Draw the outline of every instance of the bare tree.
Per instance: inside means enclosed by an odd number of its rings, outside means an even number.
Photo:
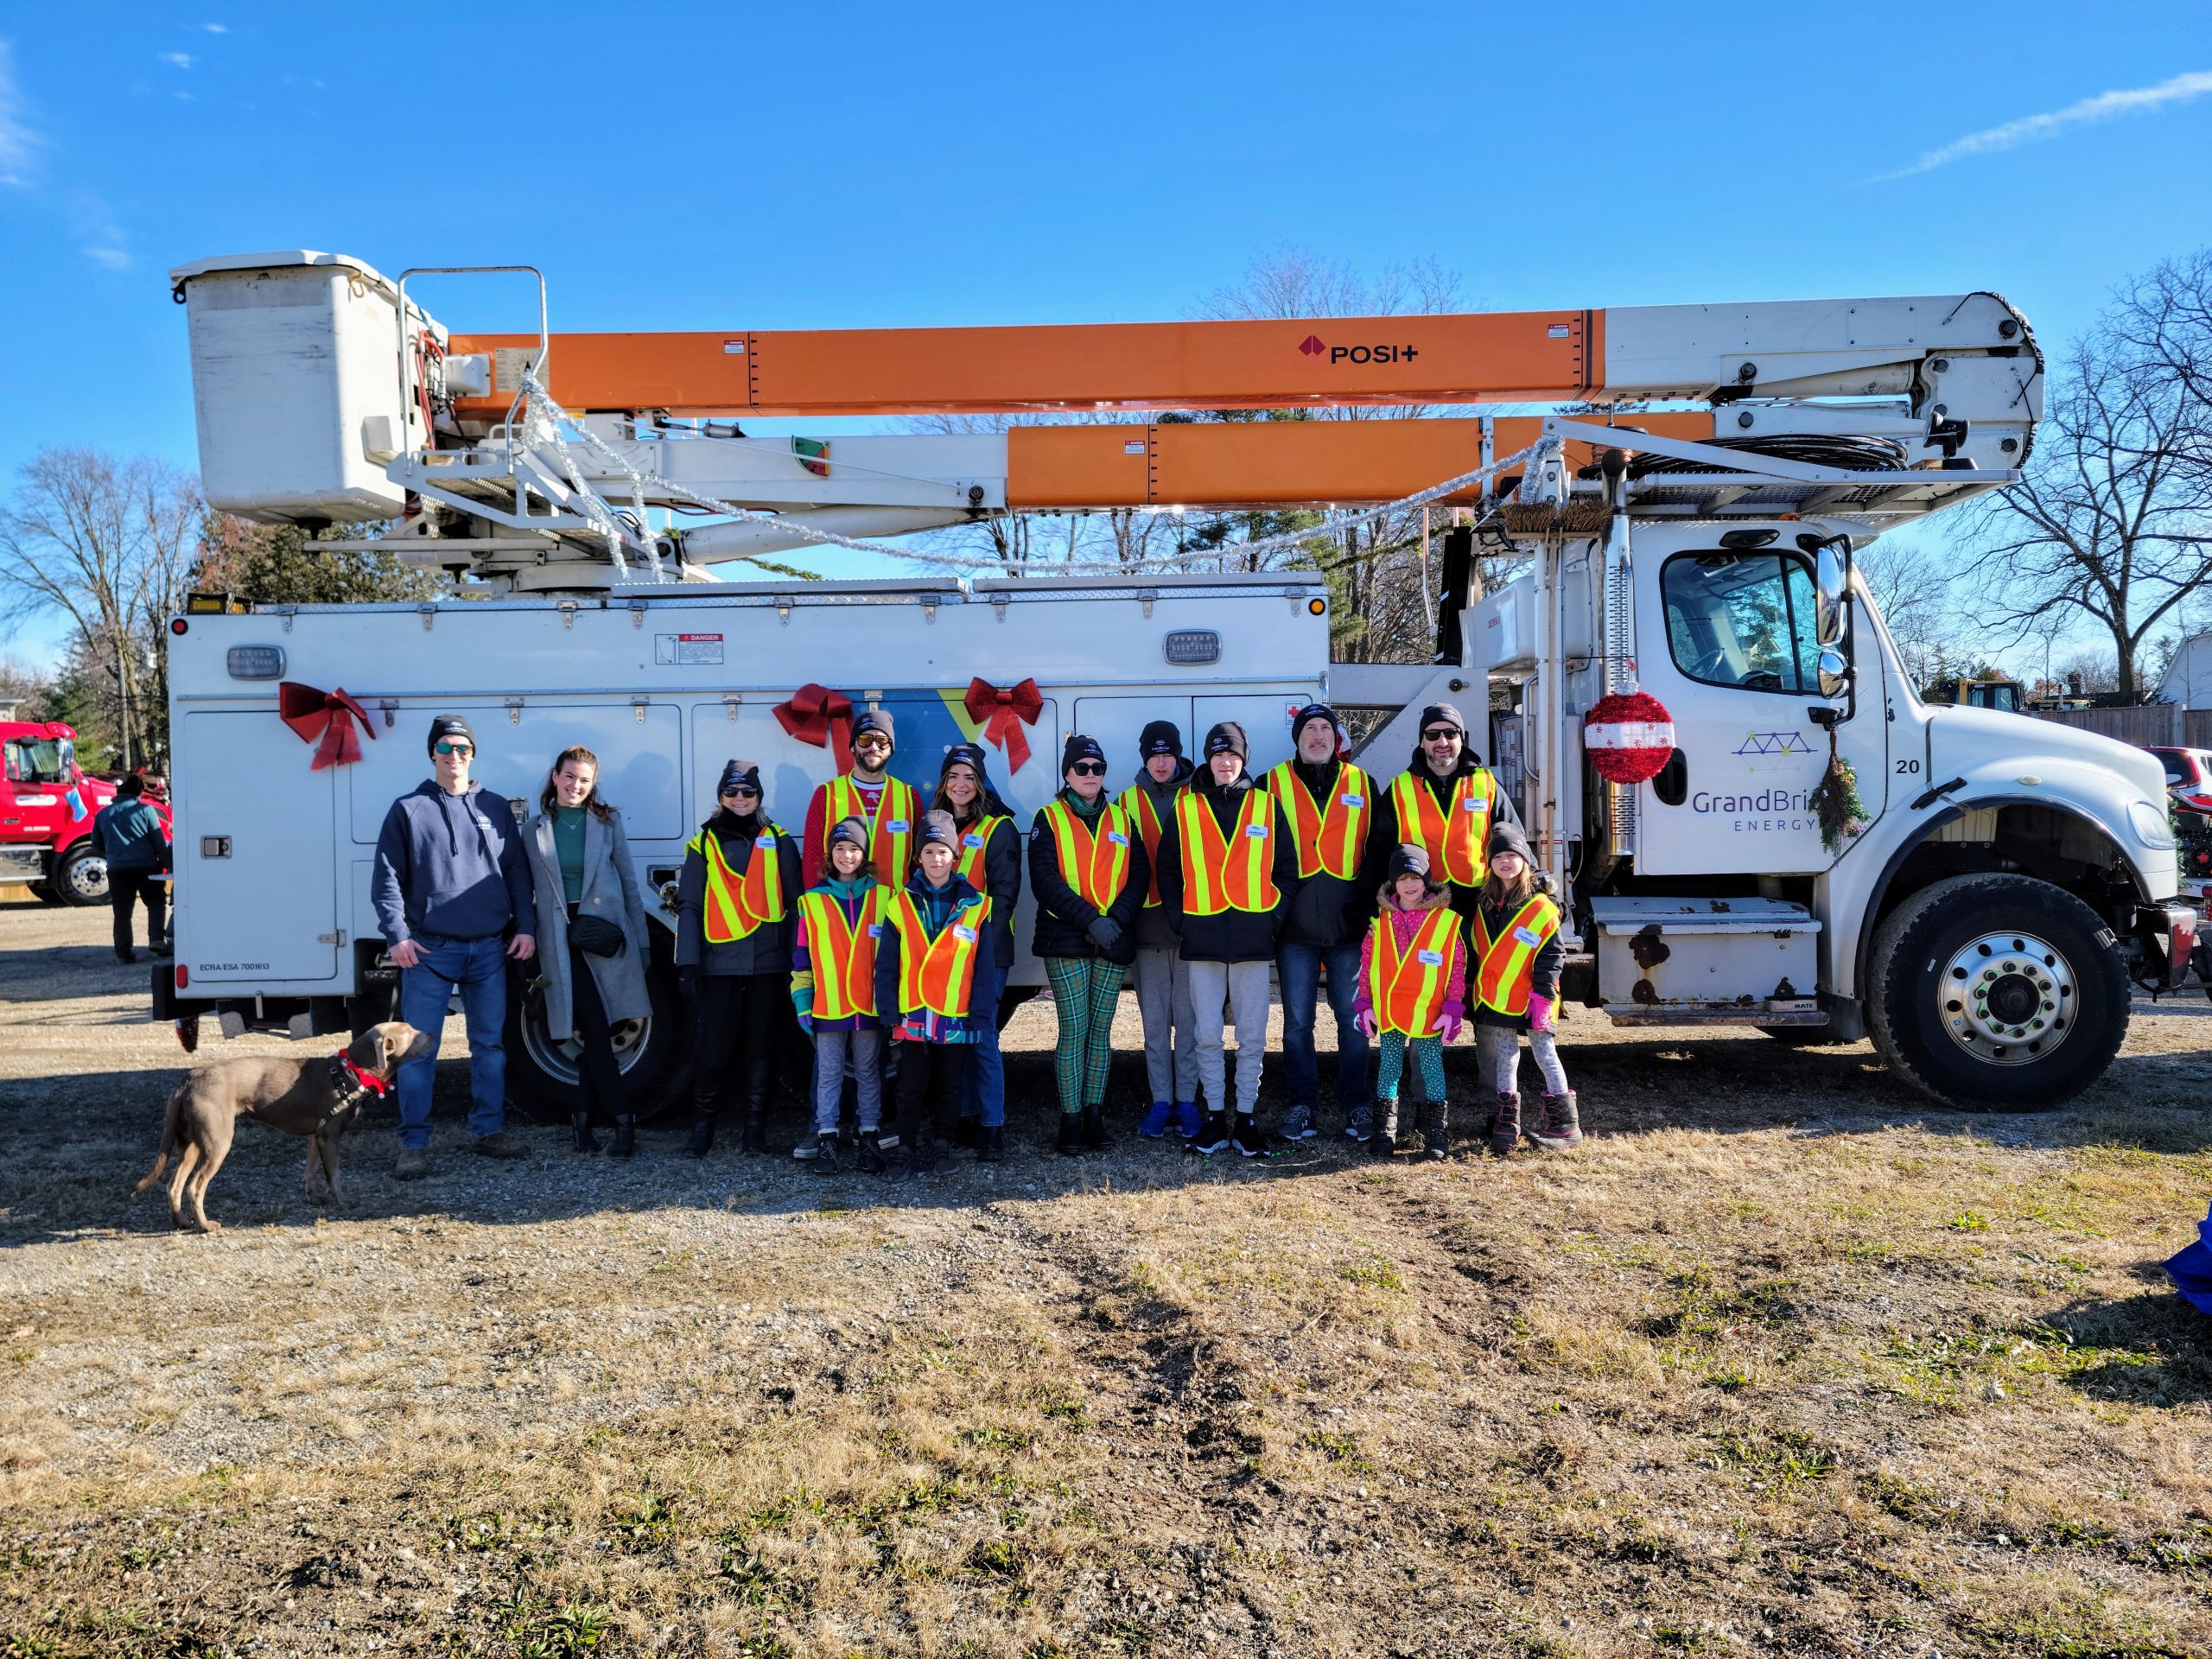
[[[2200,259],[2133,283],[2071,355],[2020,485],[1985,500],[1970,523],[1976,546],[1967,569],[1978,583],[1979,615],[2009,642],[2092,621],[2110,637],[2118,694],[2134,701],[2145,644],[2212,569],[2212,412],[2177,345],[2184,334],[2171,320],[2204,302],[2212,262]]]
[[[0,616],[16,623],[39,615],[66,617],[79,643],[98,657],[113,681],[124,765],[149,760],[165,734],[158,666],[166,637],[163,623],[181,605],[195,558],[201,505],[195,483],[162,462],[148,458],[124,461],[86,448],[57,448],[40,451],[23,468],[14,498],[0,512]]]
[[[1928,686],[1951,676],[1952,666],[1969,656],[1973,647],[1961,640],[1968,630],[1954,607],[1951,575],[1947,567],[1948,554],[1907,538],[1884,537],[1856,556],[1856,569],[1875,598],[1909,678],[1916,686]]]

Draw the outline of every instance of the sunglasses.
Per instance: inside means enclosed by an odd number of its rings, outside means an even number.
[[[440,741],[435,747],[435,753],[442,756],[458,754],[465,756],[473,753],[473,746],[464,742],[452,741]]]
[[[1434,741],[1449,739],[1460,739],[1464,734],[1454,728],[1440,728],[1425,731],[1421,735],[1423,741]]]
[[[1069,769],[1071,773],[1080,776],[1103,776],[1107,769],[1105,763],[1094,760],[1082,760],[1073,764]]]
[[[725,798],[757,798],[760,791],[749,785],[740,785],[722,791],[721,795]]]
[[[877,747],[888,749],[891,746],[889,740],[877,734],[865,734],[853,741],[854,748]]]

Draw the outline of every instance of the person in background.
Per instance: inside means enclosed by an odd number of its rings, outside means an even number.
[[[893,1178],[933,1171],[950,1151],[957,1122],[972,1033],[971,1001],[976,960],[987,946],[991,904],[956,871],[961,836],[949,814],[932,810],[922,820],[915,871],[905,887],[886,900],[886,927],[876,954],[877,1006],[893,1020],[893,1039],[905,1045],[898,1066],[899,1145],[887,1162]]]
[[[1227,1148],[1249,1158],[1263,1150],[1255,1116],[1268,1028],[1269,978],[1284,895],[1296,886],[1296,855],[1275,804],[1266,791],[1255,787],[1246,768],[1249,744],[1241,724],[1223,721],[1211,728],[1203,745],[1206,769],[1177,802],[1175,835],[1162,836],[1160,893],[1174,913],[1196,1014],[1199,1071],[1207,1111],[1192,1149],[1206,1154]],[[1225,1099],[1224,1017],[1236,1027],[1236,1099],[1233,1128]]]
[[[842,1161],[838,1133],[844,1071],[849,1057],[856,1087],[858,1116],[855,1164],[862,1173],[880,1173],[886,1166],[880,1142],[884,1025],[878,1014],[876,967],[880,939],[885,932],[884,900],[888,891],[874,880],[870,866],[867,822],[855,816],[831,827],[824,878],[801,895],[790,987],[799,1022],[815,1044],[814,1086],[815,1170],[824,1176],[839,1173]]]
[[[675,958],[684,997],[695,1015],[692,1065],[692,1122],[685,1154],[703,1159],[715,1145],[720,1088],[733,1054],[745,1089],[741,1149],[747,1156],[766,1152],[766,1116],[779,1004],[787,994],[800,859],[790,839],[765,812],[760,772],[753,762],[727,760],[717,786],[718,809],[688,844],[679,881]]]
[[[458,988],[467,1025],[472,1100],[467,1125],[474,1151],[497,1158],[522,1158],[526,1150],[504,1129],[505,958],[526,963],[535,955],[537,921],[532,881],[523,847],[518,804],[470,780],[475,736],[466,717],[444,714],[432,720],[428,739],[434,778],[391,804],[380,830],[372,871],[372,901],[392,962],[401,971],[399,1018],[429,1037],[426,1052],[403,1062],[397,1071],[401,1146],[394,1176],[409,1180],[427,1174],[431,1096],[436,1056],[449,1001]]]
[[[1054,1063],[1060,1106],[1058,1150],[1070,1156],[1110,1145],[1103,1123],[1103,1105],[1111,1054],[1112,1025],[1127,971],[1136,952],[1135,923],[1148,887],[1148,862],[1127,815],[1105,797],[1105,756],[1096,739],[1077,733],[1063,747],[1063,789],[1035,816],[1029,836],[1029,876],[1036,900],[1032,948],[1046,967],[1058,1027]]]
[[[170,850],[159,811],[144,798],[146,781],[135,772],[122,779],[113,799],[95,815],[91,830],[92,841],[105,860],[112,916],[112,944],[118,959],[126,964],[137,962],[133,937],[134,907],[143,902],[147,913],[147,938],[149,950],[156,956],[168,956],[165,888],[161,878],[170,864]]]
[[[1369,885],[1376,885],[1396,848],[1405,842],[1421,846],[1429,855],[1432,877],[1448,887],[1453,909],[1464,917],[1471,914],[1486,872],[1485,847],[1493,823],[1518,823],[1511,802],[1470,747],[1465,722],[1454,704],[1437,703],[1423,709],[1416,748],[1408,767],[1378,801],[1369,836]]]
[[[577,1043],[581,1108],[572,1116],[573,1150],[587,1154],[600,1150],[591,1126],[594,1111],[613,1118],[612,1156],[634,1156],[636,1121],[613,1045],[614,1023],[648,1019],[653,1012],[646,980],[651,950],[639,885],[620,813],[597,792],[598,757],[576,745],[557,755],[541,794],[538,811],[524,827],[524,843],[534,880],[534,899],[543,946],[536,957],[543,982],[543,1027],[553,1043]]]
[[[1581,1144],[1578,1103],[1559,1058],[1554,1031],[1560,973],[1565,957],[1559,909],[1537,877],[1528,839],[1516,824],[1502,824],[1492,830],[1488,847],[1488,871],[1475,913],[1468,921],[1473,974],[1470,1001],[1474,1009],[1479,1074],[1495,1092],[1496,1106],[1490,1122],[1490,1151],[1499,1157],[1511,1154],[1519,1144],[1522,1125],[1517,1081],[1520,1034],[1524,1032],[1545,1085],[1541,1122],[1530,1138],[1548,1150],[1567,1150]]]
[[[972,998],[974,1014],[962,1121],[963,1131],[973,1124],[982,1161],[1001,1162],[1004,1154],[1005,1081],[997,1019],[1007,977],[1014,959],[1014,921],[1022,883],[1020,841],[1007,808],[988,782],[983,747],[963,741],[947,749],[931,808],[950,814],[959,834],[957,873],[992,902],[987,948],[978,954]]]
[[[861,817],[868,825],[876,880],[895,893],[904,886],[912,867],[917,823],[921,810],[917,791],[908,784],[890,776],[887,770],[895,747],[894,723],[889,711],[872,708],[853,716],[851,746],[854,762],[850,772],[818,785],[810,798],[802,837],[801,882],[809,888],[821,881],[829,830],[848,817]]]
[[[1291,720],[1294,754],[1268,772],[1265,786],[1281,812],[1297,856],[1298,880],[1286,901],[1277,942],[1276,965],[1284,1016],[1283,1047],[1291,1103],[1280,1133],[1292,1141],[1311,1139],[1319,1133],[1319,1081],[1314,1033],[1320,982],[1325,972],[1338,1043],[1337,1096],[1347,1136],[1363,1141],[1370,1131],[1370,1043],[1353,1016],[1362,982],[1360,960],[1374,906],[1374,888],[1357,880],[1367,857],[1366,836],[1373,804],[1372,784],[1363,768],[1339,758],[1345,739],[1333,709],[1315,702],[1298,709]]]
[[[1426,1118],[1426,1156],[1440,1160],[1448,1155],[1448,1117],[1442,1048],[1458,1037],[1465,1018],[1465,954],[1459,917],[1448,906],[1446,889],[1430,880],[1429,861],[1424,849],[1402,844],[1389,863],[1386,881],[1378,895],[1380,912],[1363,942],[1355,1020],[1370,1039],[1379,1039],[1380,1071],[1372,1131],[1364,1144],[1376,1156],[1389,1157],[1395,1150],[1400,1083],[1410,1050],[1428,1112],[1415,1111],[1417,1124]]]
[[[1148,866],[1147,892],[1137,918],[1134,967],[1152,1103],[1139,1131],[1145,1138],[1161,1140],[1170,1130],[1193,1141],[1199,1132],[1196,1034],[1187,966],[1180,957],[1173,923],[1159,892],[1159,858],[1163,827],[1173,823],[1176,800],[1194,771],[1183,753],[1181,732],[1172,721],[1148,721],[1139,736],[1141,769],[1116,802],[1135,831]]]

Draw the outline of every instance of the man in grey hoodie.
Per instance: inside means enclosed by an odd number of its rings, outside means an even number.
[[[429,740],[434,778],[391,804],[379,834],[372,877],[372,899],[393,963],[402,970],[400,1018],[429,1036],[429,1053],[403,1062],[397,1073],[402,1148],[394,1174],[405,1180],[427,1173],[431,1095],[439,1039],[452,992],[460,988],[470,1052],[472,1103],[467,1123],[475,1151],[502,1159],[525,1155],[504,1129],[505,957],[527,962],[535,953],[535,897],[512,803],[469,780],[476,737],[465,717],[448,714],[433,718]]]

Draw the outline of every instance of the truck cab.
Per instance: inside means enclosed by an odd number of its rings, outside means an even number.
[[[0,722],[0,880],[26,883],[47,902],[80,906],[105,903],[108,888],[106,864],[89,835],[94,814],[114,798],[116,786],[86,774],[76,760],[75,729],[62,722],[10,721]]]

